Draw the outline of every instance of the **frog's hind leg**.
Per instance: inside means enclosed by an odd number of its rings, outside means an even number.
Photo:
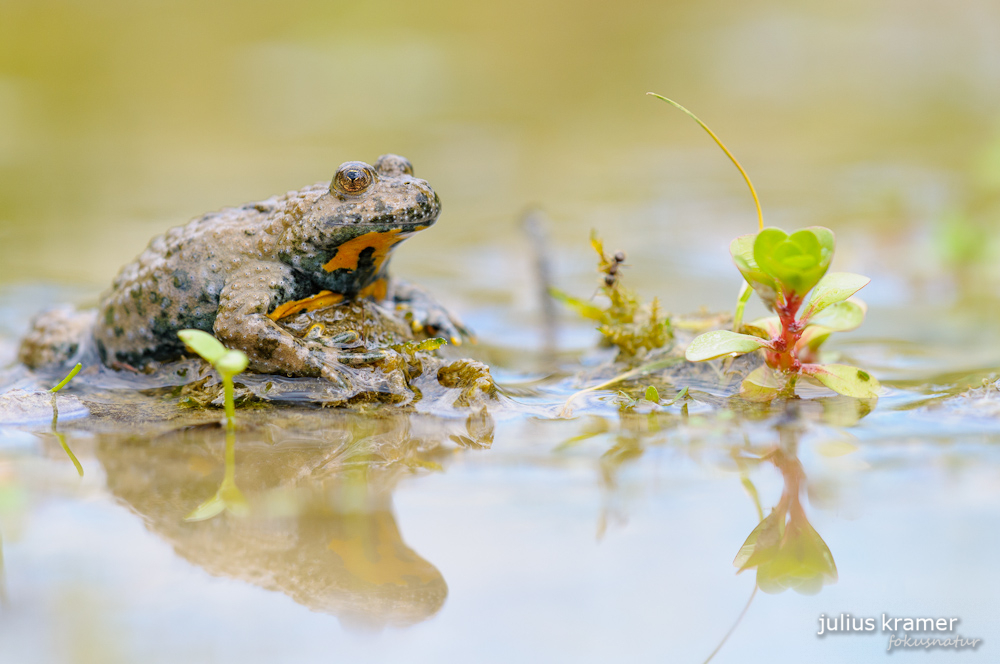
[[[80,360],[87,349],[92,347],[90,342],[96,318],[96,310],[79,311],[68,304],[43,311],[32,320],[31,327],[21,342],[18,351],[18,360],[31,369],[52,368],[70,364]]]
[[[291,268],[283,264],[270,262],[254,262],[229,277],[221,293],[219,307],[214,326],[215,335],[228,347],[241,350],[248,355],[250,369],[259,373],[283,374],[290,376],[321,376],[342,386],[345,382],[337,370],[341,349],[329,347],[315,340],[297,338],[270,318],[267,314],[281,304],[294,298],[297,292],[295,276]]]

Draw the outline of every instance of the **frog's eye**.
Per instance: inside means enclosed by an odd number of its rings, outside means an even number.
[[[377,177],[373,168],[364,162],[346,162],[339,167],[333,179],[331,188],[343,194],[350,195],[357,195],[362,193],[372,185]]]

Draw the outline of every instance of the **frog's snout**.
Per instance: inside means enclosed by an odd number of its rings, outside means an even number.
[[[412,198],[414,204],[412,210],[414,218],[423,219],[425,223],[432,224],[436,219],[440,213],[441,205],[440,199],[426,181],[414,179],[407,184],[412,187],[416,188],[417,192]]]

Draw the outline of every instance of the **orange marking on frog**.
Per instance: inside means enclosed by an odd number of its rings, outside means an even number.
[[[385,300],[388,292],[388,281],[384,278],[380,278],[364,288],[358,293],[358,297],[362,298],[366,297],[370,297],[377,301]]]
[[[339,303],[344,299],[342,294],[335,294],[327,290],[323,290],[315,295],[299,300],[284,303],[275,308],[268,316],[271,320],[276,321],[284,317],[303,311],[312,311],[327,306]]]
[[[390,250],[397,244],[413,233],[401,234],[401,229],[394,229],[386,232],[372,232],[361,235],[338,246],[335,254],[322,268],[328,272],[333,272],[338,269],[356,270],[359,266],[360,254],[371,247],[374,251],[372,257],[376,273],[380,270],[387,257]]]
[[[346,533],[329,541],[327,548],[339,556],[346,571],[356,578],[373,585],[381,586],[392,585],[403,587],[431,583],[440,576],[432,565],[418,556],[404,544],[394,520],[384,512],[376,512],[373,518],[374,523],[355,524],[349,521]]]

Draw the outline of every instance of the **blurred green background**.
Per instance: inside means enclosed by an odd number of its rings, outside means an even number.
[[[1000,6],[994,0],[845,2],[523,2],[203,2],[3,0],[0,4],[0,283],[46,280],[102,286],[158,232],[211,209],[263,198],[327,178],[346,159],[373,160],[384,151],[405,154],[440,193],[445,205],[441,226],[409,243],[407,263],[447,272],[472,245],[510,243],[525,208],[538,204],[550,214],[558,242],[583,245],[590,226],[626,239],[641,232],[665,253],[694,226],[726,237],[753,228],[753,208],[733,168],[692,122],[643,93],[652,90],[678,99],[705,119],[733,149],[757,183],[769,222],[787,227],[822,223],[835,228],[878,225],[887,246],[956,209],[989,216],[1000,176]]]

